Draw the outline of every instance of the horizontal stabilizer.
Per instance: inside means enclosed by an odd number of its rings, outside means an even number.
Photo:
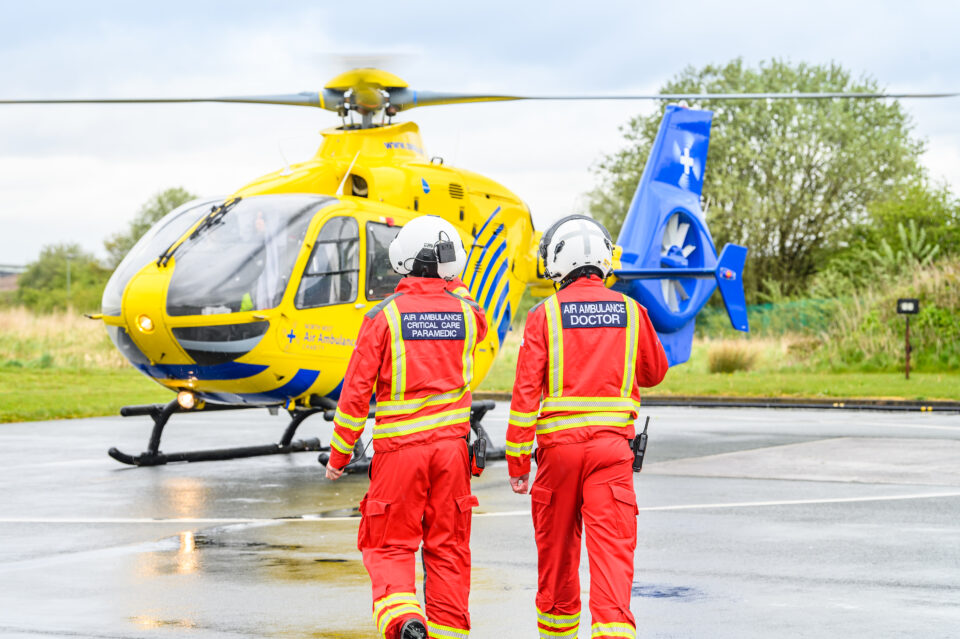
[[[748,248],[728,243],[723,249],[719,257],[716,275],[718,284],[726,310],[734,329],[747,332],[749,328],[742,276]]]

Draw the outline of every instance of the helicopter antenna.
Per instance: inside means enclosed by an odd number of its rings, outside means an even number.
[[[283,150],[283,140],[278,140],[278,150],[283,160],[284,164],[284,168],[281,170],[280,175],[284,176],[288,176],[294,174],[288,160]]]
[[[348,168],[346,173],[343,178],[336,192],[336,197],[341,197],[343,194],[345,185],[348,178],[350,177],[352,169],[360,153],[359,151],[358,151],[352,161]]]

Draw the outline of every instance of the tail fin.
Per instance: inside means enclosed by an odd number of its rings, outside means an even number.
[[[727,243],[720,254],[716,274],[716,279],[727,312],[734,330],[749,331],[748,319],[742,277],[747,252],[747,248]]]

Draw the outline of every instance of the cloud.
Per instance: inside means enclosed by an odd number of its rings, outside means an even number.
[[[4,9],[0,27],[0,97],[195,96],[290,92],[318,89],[339,69],[341,53],[401,54],[388,65],[412,84],[423,89],[551,94],[651,92],[683,68],[742,56],[750,63],[775,56],[818,63],[836,60],[855,73],[868,73],[891,89],[956,90],[954,29],[960,9],[947,1],[908,7],[890,2],[734,3],[485,3],[484,9],[429,2],[344,4],[230,2],[191,3],[176,1],[153,6],[116,2],[96,4],[97,11],[79,3],[20,3]],[[123,227],[143,202],[156,191],[178,184],[201,194],[227,193],[284,164],[280,146],[291,163],[312,155],[320,129],[337,124],[334,115],[309,109],[228,105],[176,105],[170,106],[0,107],[0,263],[31,261],[44,243],[74,241],[99,252],[103,237]],[[595,182],[589,167],[623,144],[617,127],[651,105],[616,103],[513,103],[420,109],[402,117],[420,123],[427,151],[501,182],[530,204],[539,225],[573,210],[580,195]],[[931,140],[924,159],[932,174],[960,188],[960,133],[954,101],[904,103],[916,120],[918,134]]]

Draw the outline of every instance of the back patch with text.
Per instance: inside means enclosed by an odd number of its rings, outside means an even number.
[[[566,302],[561,304],[562,328],[589,328],[606,327],[625,328],[627,324],[627,314],[625,302],[621,301],[601,301],[597,302]]]
[[[407,340],[464,340],[466,336],[464,317],[462,312],[420,312],[418,313],[401,313],[401,325],[402,339]]]

